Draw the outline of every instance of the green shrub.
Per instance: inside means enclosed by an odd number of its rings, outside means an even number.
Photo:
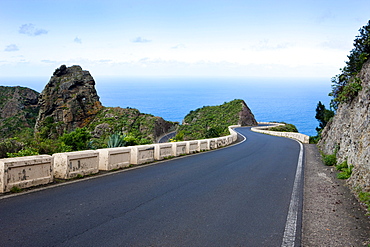
[[[15,157],[30,156],[39,155],[38,151],[36,149],[32,148],[25,148],[27,149],[23,149],[15,153],[7,153],[7,156],[11,158],[11,157]]]
[[[339,164],[335,165],[335,168],[339,171],[340,171],[344,168],[348,168],[348,164],[346,159],[345,161]]]
[[[336,165],[337,162],[336,157],[336,153],[329,155],[323,155],[323,161],[326,166],[332,166]]]
[[[337,174],[337,178],[340,179],[347,179],[351,176],[353,167],[353,165],[348,165],[347,161],[346,160],[340,164],[336,165],[335,166],[337,170],[341,171],[341,172]]]
[[[0,141],[0,158],[6,158],[8,153],[15,153],[20,151],[24,145],[23,143],[13,138],[9,138],[1,140]]]
[[[73,152],[74,151],[83,150],[87,148],[88,143],[91,137],[91,135],[87,130],[86,128],[77,128],[77,129],[69,133],[66,133],[62,135],[59,139],[66,145],[71,147]]]
[[[351,176],[353,167],[354,166],[350,165],[346,168],[342,168],[340,173],[337,174],[337,178],[340,179],[347,179]]]

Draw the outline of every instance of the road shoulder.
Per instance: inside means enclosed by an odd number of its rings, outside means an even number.
[[[315,144],[305,144],[304,190],[302,236],[302,246],[367,246],[370,242],[370,222],[369,218],[365,216],[366,211],[362,208],[343,180],[337,179],[335,168],[322,165],[321,157]]]

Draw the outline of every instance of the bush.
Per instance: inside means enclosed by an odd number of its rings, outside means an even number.
[[[77,129],[69,133],[66,133],[62,135],[59,139],[66,145],[71,147],[73,152],[74,151],[83,150],[87,148],[88,143],[91,137],[91,135],[87,130],[86,128],[77,128]]]
[[[20,151],[24,145],[24,144],[18,141],[13,138],[10,138],[6,139],[0,140],[0,158],[6,158],[8,153],[15,153]]]
[[[336,153],[329,155],[323,155],[323,161],[326,166],[332,166],[336,165],[337,162],[336,157]]]
[[[38,151],[36,149],[32,148],[25,148],[27,149],[23,149],[18,152],[14,153],[7,153],[7,156],[11,158],[11,157],[15,157],[30,156],[39,155]]]
[[[347,161],[346,160],[340,164],[336,165],[335,166],[337,170],[341,171],[341,172],[337,174],[337,178],[340,179],[347,179],[351,176],[353,167],[352,165],[348,165]]]

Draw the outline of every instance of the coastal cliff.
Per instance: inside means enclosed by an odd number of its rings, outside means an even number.
[[[353,165],[353,172],[347,183],[355,190],[360,189],[364,191],[370,192],[370,127],[370,92],[370,59],[363,65],[361,70],[356,77],[361,81],[362,88],[358,93],[358,95],[351,100],[340,104],[334,117],[325,127],[321,134],[321,139],[318,144],[323,153],[330,154],[336,153],[338,163],[346,161],[348,164]]]
[[[186,115],[175,139],[178,140],[191,140],[196,139],[211,138],[229,134],[228,130],[228,126],[233,125],[250,126],[254,126],[258,125],[252,112],[245,102],[239,98],[218,106],[206,106],[197,109]]]

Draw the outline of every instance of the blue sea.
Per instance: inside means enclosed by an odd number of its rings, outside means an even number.
[[[319,79],[301,78],[290,78],[286,79],[278,78],[199,78],[192,77],[172,78],[167,77],[159,78],[100,77],[95,75],[96,87],[101,101],[104,106],[137,108],[142,112],[162,117],[167,120],[181,122],[189,111],[205,106],[219,105],[234,99],[243,99],[252,111],[257,121],[281,121],[294,124],[300,132],[309,135],[316,135],[315,129],[318,125],[315,115],[315,110],[319,100],[328,107],[330,100],[328,94],[331,90],[330,83],[330,78]],[[41,92],[50,77],[31,77],[29,78],[0,78],[0,85],[11,86],[19,85],[31,88]]]

